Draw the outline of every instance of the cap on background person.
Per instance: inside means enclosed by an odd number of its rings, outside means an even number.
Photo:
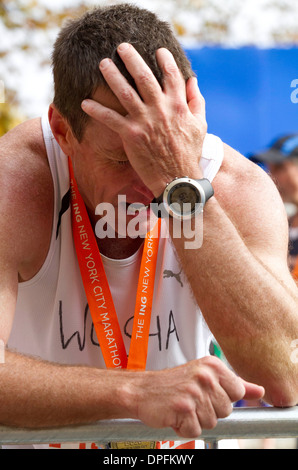
[[[263,151],[255,153],[248,158],[256,163],[262,163],[279,164],[284,162],[285,160],[293,158],[298,158],[298,133],[294,133],[279,138],[273,141],[271,145],[268,150]]]

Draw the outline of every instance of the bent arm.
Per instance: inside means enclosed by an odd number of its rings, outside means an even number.
[[[184,245],[185,239],[172,238],[198,303],[210,328],[217,339],[231,365],[242,377],[263,385],[266,391],[266,400],[277,406],[295,405],[298,401],[298,365],[291,361],[291,342],[298,337],[298,300],[297,289],[291,277],[286,263],[287,247],[287,222],[282,203],[275,188],[265,173],[261,173],[248,162],[241,160],[241,170],[233,184],[233,169],[215,181],[215,196],[205,205],[203,221],[204,238],[202,248],[195,250],[187,250]],[[239,158],[233,150],[226,148],[226,158],[233,158],[233,165],[237,167]]]
[[[200,249],[185,250],[186,237],[172,239],[197,301],[211,330],[218,340],[231,364],[239,374],[266,387],[267,400],[278,406],[296,404],[298,400],[298,366],[291,361],[291,346],[293,339],[298,338],[298,313],[297,288],[287,268],[287,236],[285,212],[281,210],[282,202],[268,177],[259,175],[242,156],[237,164],[236,152],[226,149],[226,155],[233,163],[222,169],[217,179],[215,195],[206,205],[204,213],[204,242]],[[112,61],[101,62],[101,70],[108,84],[128,114],[123,115],[93,100],[86,100],[81,104],[84,111],[94,119],[104,123],[121,137],[128,160],[143,181],[157,198],[162,194],[167,183],[178,176],[187,175],[196,179],[203,177],[198,165],[206,129],[205,110],[203,100],[194,80],[189,79],[186,85],[171,54],[164,49],[158,49],[156,56],[164,77],[162,90],[132,45],[125,48],[118,47],[118,52],[135,81],[143,100],[132,90]]]
[[[217,418],[227,416],[232,410],[231,403],[247,395],[257,398],[263,395],[263,388],[243,382],[215,358],[204,358],[174,369],[141,372],[117,370],[103,370],[81,365],[74,366],[55,364],[7,350],[4,363],[0,365],[0,424],[28,427],[43,427],[75,424],[110,418],[137,418],[154,427],[172,427],[181,435],[188,437],[198,436],[202,428],[215,426]],[[13,324],[18,288],[18,281],[32,278],[41,267],[47,254],[51,234],[52,182],[47,163],[42,152],[35,157],[30,149],[28,155],[22,155],[22,149],[16,149],[16,143],[21,141],[23,148],[27,137],[33,135],[30,122],[25,128],[25,132],[16,139],[14,132],[1,141],[0,170],[0,339],[7,345]],[[36,133],[40,124],[36,121]]]

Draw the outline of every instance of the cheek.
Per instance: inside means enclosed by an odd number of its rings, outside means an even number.
[[[109,203],[116,206],[118,201],[118,194],[125,194],[124,188],[124,181],[120,173],[118,176],[117,172],[107,171],[101,171],[95,178],[95,195],[97,203],[102,202]]]

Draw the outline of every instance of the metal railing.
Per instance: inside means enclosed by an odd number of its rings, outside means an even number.
[[[125,441],[159,441],[188,440],[179,438],[171,428],[157,429],[149,427],[136,420],[124,419],[126,420],[104,420],[89,424],[67,427],[36,429],[24,429],[4,426],[0,426],[0,445],[40,444],[52,442],[92,442],[106,444],[110,442]],[[292,438],[298,437],[298,406],[284,409],[270,407],[266,408],[235,408],[229,417],[218,420],[217,426],[211,430],[205,430],[197,439],[205,441],[205,448],[217,448],[217,441],[224,439],[253,439],[270,437],[281,438]]]

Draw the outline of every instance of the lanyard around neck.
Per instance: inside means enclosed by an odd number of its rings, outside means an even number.
[[[147,233],[144,244],[137,290],[133,328],[128,358],[108,282],[97,243],[84,202],[78,190],[74,175],[71,159],[68,158],[70,176],[72,224],[73,236],[82,279],[92,319],[96,333],[102,352],[105,363],[107,368],[145,369],[146,365],[150,324],[154,287],[154,283],[160,233],[160,218],[151,231]]]

